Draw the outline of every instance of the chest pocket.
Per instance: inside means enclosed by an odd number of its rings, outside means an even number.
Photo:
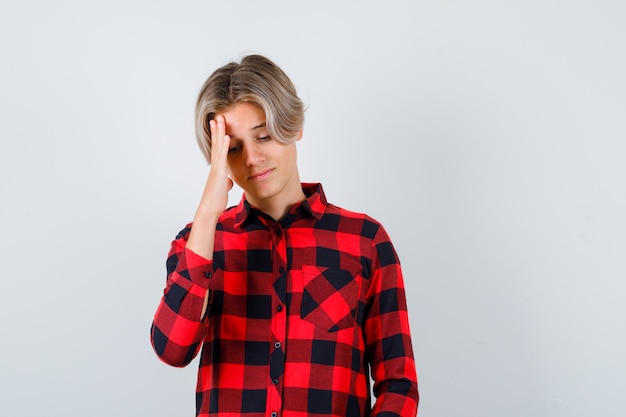
[[[302,265],[303,291],[301,310],[301,318],[311,322],[331,332],[353,327],[358,307],[359,285],[354,276],[347,270],[309,265]]]

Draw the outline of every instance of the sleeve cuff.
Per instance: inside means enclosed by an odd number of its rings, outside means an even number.
[[[178,273],[204,289],[209,289],[210,281],[214,274],[213,265],[213,261],[205,258],[197,254],[188,248],[184,248],[181,254],[179,262],[176,269]]]

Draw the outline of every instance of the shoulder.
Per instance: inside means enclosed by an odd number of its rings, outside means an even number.
[[[399,259],[389,235],[383,226],[379,221],[367,214],[349,210],[330,204],[328,204],[324,215],[321,221],[326,223],[322,228],[330,229],[339,233],[355,235],[360,235],[358,237],[365,246],[371,248],[368,257],[378,266],[385,266],[395,264],[400,264]],[[333,226],[333,228],[329,227],[324,226]]]
[[[337,223],[337,231],[349,231],[360,234],[362,237],[374,240],[380,240],[378,239],[389,240],[388,236],[382,224],[377,220],[366,213],[350,210],[328,203],[322,220],[331,223]]]

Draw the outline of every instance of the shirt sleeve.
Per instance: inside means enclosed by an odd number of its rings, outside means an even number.
[[[167,280],[164,292],[154,317],[151,329],[151,342],[154,349],[159,358],[166,363],[173,366],[182,367],[190,363],[198,353],[208,326],[208,314],[201,318],[202,309],[207,290],[210,286],[211,279],[213,274],[213,263],[190,250],[185,247],[190,230],[189,224],[177,237],[172,243],[167,260]]]
[[[411,339],[403,278],[400,263],[394,248],[386,232],[381,226],[376,234],[373,244],[372,268],[370,282],[367,292],[367,302],[364,325],[367,354],[370,359],[374,384],[373,390],[376,397],[371,416],[388,417],[394,416],[411,417],[416,416],[419,398],[416,372]]]

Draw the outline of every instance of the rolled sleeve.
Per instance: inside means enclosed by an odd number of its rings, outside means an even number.
[[[173,366],[185,366],[197,355],[207,328],[207,315],[201,318],[202,310],[205,298],[214,274],[213,267],[213,262],[195,253],[185,247],[188,234],[182,232],[172,244],[167,262],[168,277],[163,296],[155,314],[151,329],[151,342],[155,351],[160,359]]]

